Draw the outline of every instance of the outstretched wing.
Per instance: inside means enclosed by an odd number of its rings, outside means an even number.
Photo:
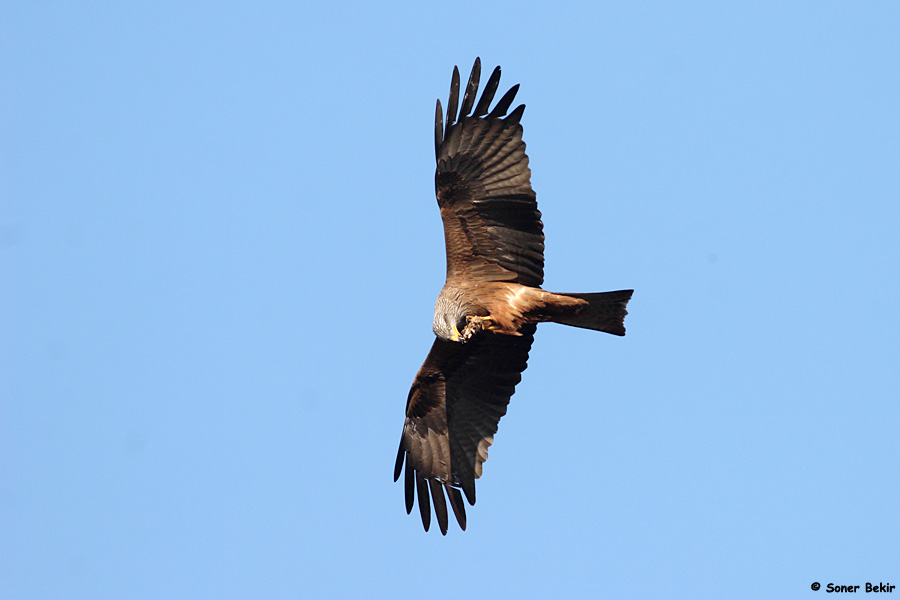
[[[510,89],[489,113],[489,108],[499,83],[500,66],[493,71],[474,110],[481,70],[480,59],[476,59],[457,117],[460,81],[458,68],[454,67],[445,128],[440,100],[436,103],[435,142],[437,166],[435,178],[436,196],[443,220],[447,259],[447,278],[482,281],[511,281],[531,286],[540,286],[543,280],[543,262],[544,240],[541,218],[530,182],[530,173],[520,122],[525,106],[520,105],[505,117],[518,89],[518,84]]]
[[[432,501],[441,531],[445,535],[448,527],[448,500],[462,530],[467,526],[461,488],[470,505],[475,503],[475,479],[481,476],[483,463],[487,458],[487,449],[525,368],[535,329],[534,324],[521,329],[522,336],[507,336],[485,332],[465,344],[436,339],[410,390],[403,430],[394,473],[395,482],[400,477],[405,462],[405,494],[407,513],[411,512],[416,495],[423,524],[427,532],[431,519],[430,505]]]

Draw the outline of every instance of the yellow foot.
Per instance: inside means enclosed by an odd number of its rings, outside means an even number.
[[[493,321],[492,317],[466,316],[467,323],[460,334],[460,338],[463,342],[467,341],[473,337],[478,333],[482,331],[489,331],[496,334],[501,334],[505,335],[518,336],[523,335],[515,330],[508,330]]]

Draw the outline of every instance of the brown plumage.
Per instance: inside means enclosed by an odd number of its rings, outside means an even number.
[[[460,84],[459,70],[454,66],[446,122],[438,99],[435,120],[436,194],[444,227],[448,278],[436,301],[433,330],[437,337],[409,392],[404,426],[394,472],[395,482],[405,469],[406,509],[410,513],[417,497],[424,528],[430,529],[432,502],[442,534],[448,530],[447,500],[463,531],[467,525],[462,494],[471,505],[475,503],[475,479],[480,477],[493,436],[524,371],[537,323],[550,321],[624,336],[623,322],[632,290],[581,294],[556,294],[539,288],[543,281],[544,237],[520,125],[524,104],[505,116],[518,90],[517,84],[488,112],[499,83],[500,67],[494,69],[476,106],[481,64],[476,58],[457,116]]]

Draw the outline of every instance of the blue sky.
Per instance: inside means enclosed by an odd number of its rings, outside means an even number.
[[[0,592],[2,598],[395,598],[477,594],[499,598],[692,597],[814,597],[810,583],[900,582],[899,510],[900,216],[900,5],[894,2],[574,3],[544,9],[503,2],[479,7],[447,4],[115,3],[6,2],[0,10]],[[625,339],[553,325],[540,326],[525,375],[499,428],[465,532],[424,533],[391,477],[408,388],[432,341],[431,312],[444,275],[441,226],[433,195],[433,101],[447,96],[453,65],[467,73],[475,57],[503,67],[502,90],[520,82],[526,140],[547,238],[545,287],[568,292],[635,288]]]

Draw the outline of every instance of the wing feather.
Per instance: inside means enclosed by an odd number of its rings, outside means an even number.
[[[428,485],[424,476],[420,472],[416,472],[416,484],[418,495],[418,499],[420,514],[424,528],[426,532],[429,530],[431,518]]]
[[[458,127],[448,126],[448,130],[441,148],[438,151],[438,161],[440,158],[441,154],[449,155],[451,156],[464,155],[465,153],[460,151],[461,144],[468,144],[470,140],[464,139],[462,129]]]
[[[507,135],[504,135],[505,129],[501,120],[490,122],[483,120],[476,120],[471,123],[466,132],[469,136],[471,140],[469,146],[465,148],[459,148],[457,152],[466,156],[492,156],[499,148],[508,143],[509,139]]]
[[[460,119],[468,115],[474,105],[480,78],[481,66],[480,57],[476,57],[465,92],[462,105],[459,116]]]
[[[503,117],[506,113],[514,100],[519,88],[519,84],[516,84],[507,91],[488,116],[490,119]]]
[[[450,486],[445,484],[446,492],[454,514],[462,530],[465,531],[466,527],[466,519],[465,506],[463,502],[462,496],[459,490]]]
[[[455,123],[457,116],[457,112],[459,96],[460,80],[459,69],[455,66],[453,71],[450,94],[448,104],[446,124],[447,129],[445,135],[449,132],[450,127]]]
[[[503,119],[505,123],[506,122],[512,124],[518,124],[522,118],[525,108],[525,104],[520,105],[511,113]]]
[[[414,499],[418,499],[421,518],[426,531],[430,526],[431,517],[429,501],[434,503],[435,514],[442,532],[446,534],[447,499],[461,528],[465,529],[466,518],[460,488],[470,504],[475,503],[475,479],[481,476],[483,463],[487,460],[487,450],[525,369],[535,329],[534,324],[522,328],[522,336],[511,336],[483,333],[465,345],[436,339],[410,390],[402,436],[394,473],[396,481],[400,475],[400,465],[406,462],[405,497],[407,512],[411,512]]]
[[[436,193],[443,220],[446,246],[448,279],[492,281],[510,281],[538,287],[543,283],[543,262],[544,240],[541,217],[530,181],[529,162],[519,122],[525,107],[521,104],[509,116],[503,117],[514,99],[519,86],[512,87],[489,113],[489,108],[499,85],[500,68],[494,69],[470,117],[469,113],[476,101],[480,76],[480,59],[476,59],[466,89],[458,117],[450,109],[437,153],[435,181]],[[455,87],[458,77],[451,81],[449,106],[454,107],[459,92]]]
[[[414,505],[415,479],[415,471],[407,460],[406,464],[405,475],[405,504],[407,514],[410,514]],[[401,449],[398,453],[398,461],[401,461],[405,457],[405,453],[403,450],[401,444]],[[395,475],[395,482],[397,477]]]
[[[435,149],[436,157],[439,157],[444,138],[442,116],[442,109],[440,100],[438,98],[436,106],[435,127]]]
[[[481,98],[477,104],[472,115],[474,117],[480,117],[487,114],[489,106],[493,99],[498,86],[501,73],[501,67],[496,66],[483,90]]]
[[[443,485],[438,481],[433,478],[428,480],[435,512],[442,535],[446,535],[448,528],[448,514],[446,502],[444,494]]]

